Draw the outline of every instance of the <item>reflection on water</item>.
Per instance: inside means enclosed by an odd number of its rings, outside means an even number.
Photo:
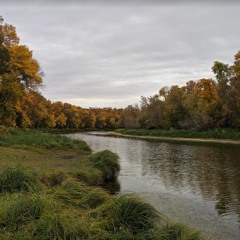
[[[162,191],[176,193],[183,196],[197,196],[205,201],[214,201],[216,210],[219,215],[231,217],[237,216],[240,220],[240,146],[209,144],[205,145],[181,143],[169,143],[141,140],[88,135],[84,134],[71,134],[70,136],[76,138],[81,138],[87,142],[94,151],[108,149],[118,154],[120,158],[121,166],[121,174],[119,178],[121,186],[121,191],[146,192],[157,192]]]
[[[170,190],[197,195],[209,200],[216,200],[216,208],[220,214],[235,212],[240,216],[240,151],[239,147],[233,146],[195,146],[172,144],[162,144],[150,142],[145,142],[147,151],[144,155],[142,163],[143,169],[143,176],[151,176],[154,185],[160,182],[166,188]]]

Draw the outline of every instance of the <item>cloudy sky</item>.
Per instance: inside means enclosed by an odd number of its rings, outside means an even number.
[[[206,77],[212,77],[211,66],[216,59],[231,64],[234,55],[240,48],[240,4],[233,0],[224,4],[220,1],[181,1],[168,4],[164,1],[139,0],[119,1],[109,0],[67,1],[27,1],[1,0],[0,13],[6,22],[14,25],[21,40],[21,44],[27,45],[33,52],[35,57],[39,62],[45,74],[43,95],[53,101],[59,100],[84,107],[125,107],[130,104],[138,103],[141,96],[149,96],[157,93],[162,86],[182,85],[189,80],[195,80]]]

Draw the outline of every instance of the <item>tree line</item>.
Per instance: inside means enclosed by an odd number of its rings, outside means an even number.
[[[125,128],[164,129],[169,129],[173,128],[178,129],[193,129],[206,130],[216,128],[240,128],[240,51],[236,53],[233,64],[229,65],[215,60],[212,69],[216,79],[202,79],[195,81],[189,81],[183,86],[174,85],[170,87],[165,87],[161,88],[158,94],[148,97],[142,97],[139,105],[130,105],[124,109],[121,115],[121,120]]]
[[[50,101],[40,94],[39,89],[41,89],[43,82],[43,73],[37,60],[33,58],[32,52],[27,46],[19,44],[19,38],[17,35],[15,27],[6,23],[0,16],[0,125],[9,126],[15,126],[25,128],[72,128],[76,129],[81,128],[120,128],[169,129],[173,128],[180,129],[194,129],[205,130],[213,128],[240,128],[240,51],[236,53],[233,64],[229,65],[218,61],[214,62],[212,69],[216,79],[201,79],[196,81],[190,80],[183,86],[174,85],[170,87],[164,87],[160,89],[159,93],[149,97],[142,97],[140,103],[135,105],[130,105],[124,109],[110,108],[90,108],[88,109],[66,103]]]
[[[27,46],[19,44],[19,38],[17,35],[15,27],[4,22],[4,21],[0,16],[0,125],[9,126],[16,126],[26,128],[84,128],[115,128],[119,127],[119,122],[121,109],[111,108],[91,108],[87,109],[72,105],[68,103],[56,102],[52,102],[48,100],[40,94],[39,89],[41,89],[43,82],[43,73],[37,60],[33,58],[32,52]]]

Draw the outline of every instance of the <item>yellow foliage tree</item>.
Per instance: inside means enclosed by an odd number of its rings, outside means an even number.
[[[4,23],[3,19],[0,16],[0,124],[11,126],[16,125],[17,111],[19,108],[20,103],[19,102],[26,93],[31,90],[37,90],[38,87],[41,86],[43,74],[37,61],[33,57],[32,53],[27,46],[19,45],[19,37],[18,37],[14,26]]]

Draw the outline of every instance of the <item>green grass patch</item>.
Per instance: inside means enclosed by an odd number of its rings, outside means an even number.
[[[240,140],[240,131],[238,130],[233,130],[219,129],[206,131],[186,130],[171,129],[171,130],[154,129],[150,130],[142,129],[117,129],[116,132],[118,133],[137,136],[153,136],[170,137],[191,138],[212,139],[223,139]]]
[[[10,132],[10,130],[0,138],[0,145],[5,146],[25,146],[38,148],[53,149],[68,149],[77,150],[90,153],[90,149],[88,145],[83,141],[79,140],[75,140],[59,135],[35,130],[31,130],[13,129]]]

